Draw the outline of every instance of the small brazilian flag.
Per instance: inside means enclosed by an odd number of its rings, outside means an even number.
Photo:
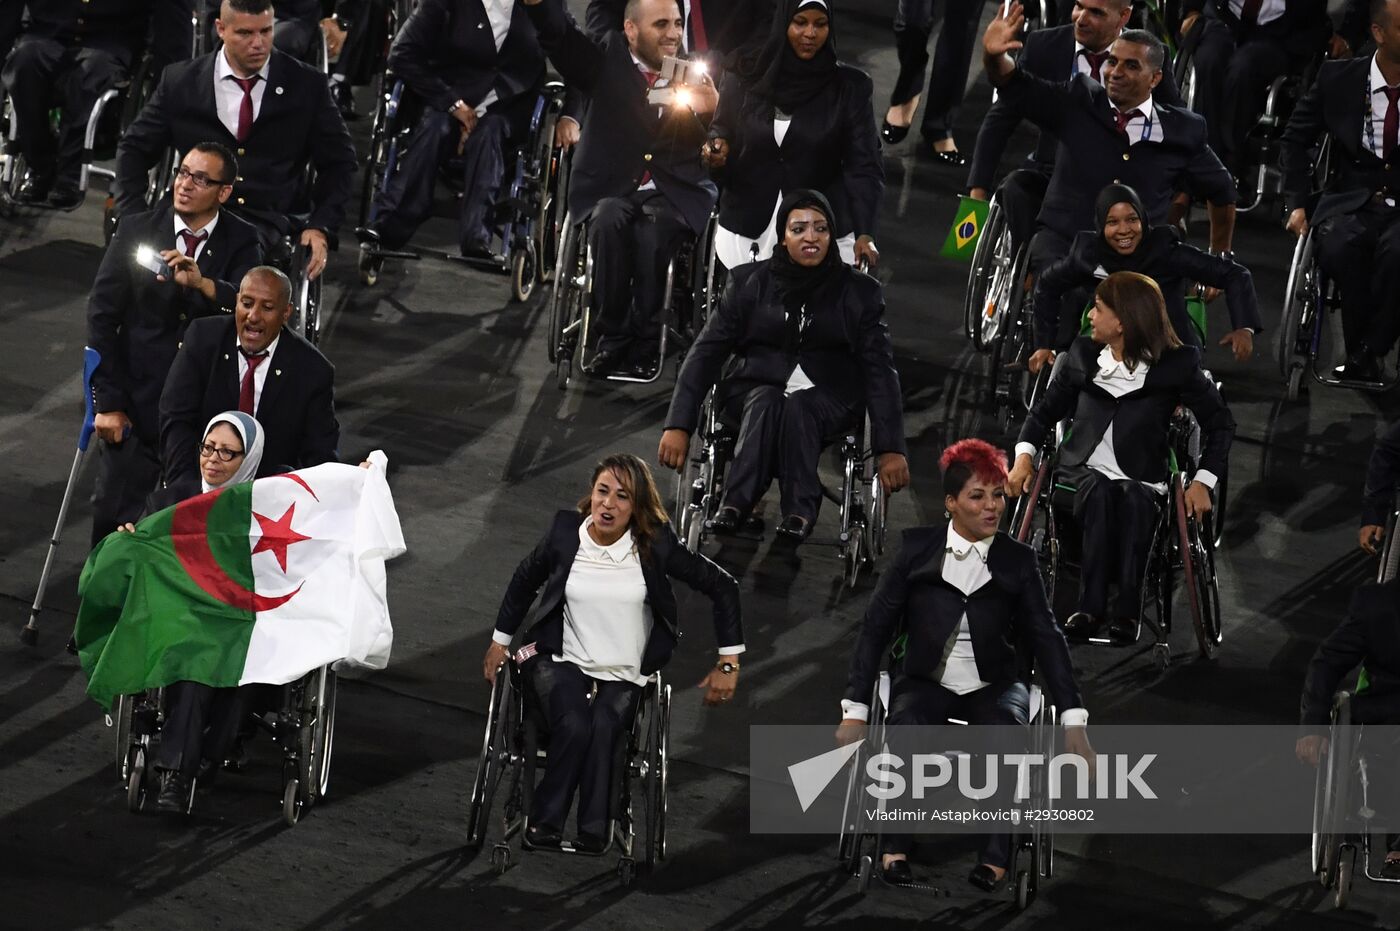
[[[960,201],[954,221],[940,252],[941,256],[970,261],[988,212],[989,203],[963,196]]]

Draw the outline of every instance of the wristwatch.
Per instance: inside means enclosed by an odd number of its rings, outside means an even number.
[[[1233,250],[1224,250],[1220,251],[1212,251],[1211,254],[1219,258],[1232,262],[1235,260],[1235,254]]]
[[[740,664],[729,661],[717,662],[715,668],[724,674],[732,674],[740,669]]]
[[[462,100],[458,98],[447,110],[448,113],[454,113],[459,109],[466,107],[466,103]]]

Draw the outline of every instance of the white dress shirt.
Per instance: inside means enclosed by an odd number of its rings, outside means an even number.
[[[1254,23],[1261,26],[1284,15],[1286,8],[1286,0],[1263,0]],[[1236,17],[1242,17],[1244,5],[1244,0],[1229,0],[1229,7]]]
[[[236,138],[239,122],[239,115],[244,95],[241,87],[232,78],[236,76],[226,57],[226,49],[222,49],[216,57],[214,72],[214,90],[217,114],[222,123]],[[257,74],[262,78],[254,84],[251,92],[254,123],[258,118],[262,100],[268,84],[271,56]]]
[[[1142,361],[1131,372],[1125,363],[1114,358],[1111,348],[1105,345],[1097,358],[1097,368],[1092,381],[1117,399],[1143,387],[1151,365]],[[1112,480],[1133,480],[1120,468],[1114,449],[1112,420],[1085,465]],[[1193,478],[1212,490],[1218,478],[1208,470],[1198,469]],[[1029,442],[1018,442],[1015,451],[1017,456],[1024,454],[1034,457],[1037,448]],[[1168,487],[1163,483],[1141,483],[1161,496],[1166,493]]]
[[[1369,80],[1370,95],[1369,106],[1370,119],[1363,125],[1361,142],[1366,149],[1379,158],[1384,159],[1384,122],[1391,105],[1386,91],[1387,83],[1373,54]]]
[[[1164,132],[1159,115],[1151,96],[1137,105],[1120,108],[1124,111],[1137,110],[1136,114],[1124,125],[1127,139],[1130,146],[1143,142],[1153,142],[1160,143],[1164,141]],[[1121,109],[1114,106],[1114,111]]]
[[[493,36],[495,47],[499,52],[508,34],[515,0],[483,0],[483,4]],[[475,108],[476,115],[480,117],[485,115],[490,107],[500,100],[496,91],[493,87]]]
[[[1092,66],[1086,57],[1090,50],[1081,43],[1076,41],[1072,71],[1074,75],[1082,74],[1094,81]],[[1102,84],[1101,79],[1096,82]]]
[[[202,232],[208,234],[196,244],[194,257],[197,261],[202,254],[219,220],[219,213],[215,212],[209,222],[199,229],[191,229],[178,214],[174,214],[174,248],[183,255],[185,251],[185,241],[180,235],[182,231],[187,231],[197,237]]]
[[[272,368],[275,354],[280,338],[280,333],[266,349],[266,358],[255,368],[253,381],[254,389],[254,407],[253,416],[256,417],[259,409],[261,395],[269,373]],[[249,367],[249,363],[243,352],[239,351],[239,344],[236,338],[235,343],[235,354],[238,364],[238,377],[237,386],[240,390]]]
[[[947,529],[942,575],[944,581],[968,597],[992,580],[986,563],[995,535],[974,542],[960,535],[950,521]],[[940,685],[958,695],[968,694],[991,684],[980,679],[967,616],[965,610],[960,619],[953,647],[946,658]],[[867,704],[842,699],[842,714],[845,719],[868,720],[869,710]],[[1066,709],[1060,716],[1065,727],[1087,725],[1088,713],[1086,708]]]

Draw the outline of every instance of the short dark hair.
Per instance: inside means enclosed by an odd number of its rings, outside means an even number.
[[[1384,28],[1388,26],[1390,22],[1388,4],[1389,0],[1370,0],[1369,9],[1369,21]]]
[[[1120,271],[1111,274],[1096,287],[1095,296],[1118,317],[1123,329],[1123,356],[1129,369],[1134,370],[1139,362],[1155,364],[1167,348],[1178,348],[1182,345],[1169,320],[1163,295],[1159,286],[1152,278],[1135,272]]]
[[[222,0],[220,11],[225,3],[232,12],[244,14],[260,15],[274,9],[271,0]]]
[[[252,278],[273,278],[278,282],[280,289],[279,303],[291,304],[293,287],[290,279],[282,270],[270,265],[260,265],[252,268],[244,275],[240,285],[241,291],[242,282]]]
[[[1145,60],[1149,67],[1156,71],[1161,71],[1164,65],[1166,57],[1165,46],[1159,38],[1150,32],[1142,29],[1130,29],[1122,32],[1117,40],[1144,46],[1147,50]]]
[[[192,146],[190,151],[218,157],[221,161],[223,166],[219,180],[224,184],[232,184],[236,180],[239,168],[236,157],[231,149],[220,143],[212,141],[205,141]]]

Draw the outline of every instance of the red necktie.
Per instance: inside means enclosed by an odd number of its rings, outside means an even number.
[[[1085,50],[1082,54],[1089,64],[1091,77],[1098,83],[1102,83],[1101,72],[1101,66],[1108,56],[1108,52],[1106,51],[1095,53]]]
[[[1256,24],[1263,4],[1263,0],[1243,0],[1240,18],[1243,24],[1248,25],[1252,25]]]
[[[208,237],[208,231],[201,231],[198,235],[194,234],[188,230],[180,230],[179,235],[183,242],[184,246],[184,255],[188,257],[194,258],[200,243],[204,242]]]
[[[1117,131],[1125,137],[1127,136],[1127,132],[1126,128],[1129,122],[1134,118],[1142,115],[1139,109],[1134,109],[1126,111],[1115,111],[1114,115]]]
[[[255,372],[258,367],[267,357],[266,351],[255,354],[248,354],[240,345],[239,350],[249,365],[241,383],[238,410],[250,416],[255,416]]]
[[[239,111],[236,138],[241,142],[246,140],[251,130],[254,119],[254,109],[252,93],[254,87],[260,79],[260,75],[254,75],[248,78],[230,77],[244,91]]]
[[[708,43],[703,18],[701,0],[691,0],[690,7],[690,21],[694,51],[703,52],[708,51]]]
[[[1400,87],[1387,87],[1382,88],[1388,99],[1388,106],[1384,120],[1383,129],[1383,150],[1380,154],[1383,159],[1388,159],[1393,151],[1400,136]]]

